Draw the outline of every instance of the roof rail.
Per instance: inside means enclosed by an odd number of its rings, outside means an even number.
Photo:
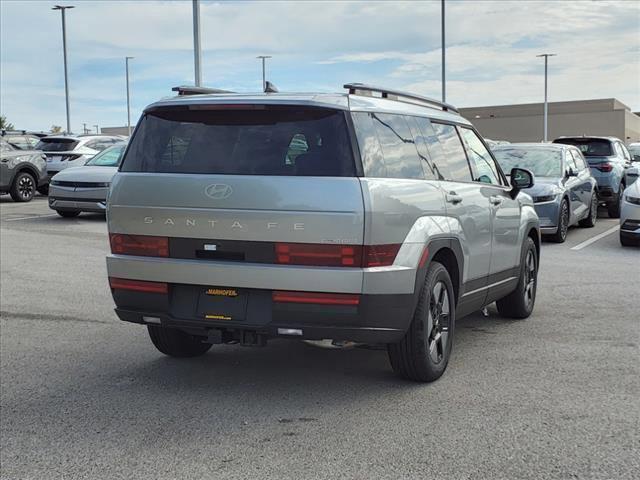
[[[343,86],[343,88],[348,89],[350,94],[357,94],[358,91],[363,92],[376,92],[381,94],[381,98],[385,98],[398,101],[405,101],[406,103],[415,103],[452,112],[459,113],[457,108],[447,103],[431,98],[418,95],[408,92],[396,90],[359,83],[348,83]],[[388,96],[397,97],[392,99]],[[413,100],[409,102],[406,102],[406,100]]]
[[[192,86],[177,86],[172,88],[172,91],[178,92],[179,96],[187,95],[210,94],[235,93],[230,91],[219,89],[206,87]]]

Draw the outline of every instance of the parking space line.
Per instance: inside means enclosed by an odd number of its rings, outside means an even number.
[[[28,217],[24,217],[14,218],[4,219],[0,220],[0,222],[5,222],[22,220],[35,219],[50,217],[54,217],[58,215],[56,214],[52,214],[50,215],[36,215]]]
[[[575,246],[570,249],[571,250],[577,251],[582,249],[615,232],[619,230],[619,224],[587,240],[582,242]]]

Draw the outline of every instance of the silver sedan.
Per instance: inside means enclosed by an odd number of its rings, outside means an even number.
[[[106,201],[112,178],[117,172],[119,164],[127,144],[122,143],[106,149],[98,154],[90,160],[84,166],[68,168],[55,175],[51,180],[49,188],[49,207],[63,217],[74,217],[83,212],[89,212],[106,213]]]

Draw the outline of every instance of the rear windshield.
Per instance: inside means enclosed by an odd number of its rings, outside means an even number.
[[[524,168],[530,170],[535,176],[546,177],[562,177],[562,152],[556,149],[534,148],[529,149],[510,147],[493,148],[493,153],[504,172],[508,175],[512,168]]]
[[[250,175],[355,176],[355,168],[344,112],[330,109],[293,106],[228,106],[198,105],[189,107],[175,107],[163,108],[149,112],[141,119],[122,164],[121,170],[125,172],[141,172]]]
[[[53,139],[42,138],[35,148],[38,150],[41,150],[47,152],[52,152],[71,151],[77,146],[79,142],[75,140],[67,138]]]
[[[579,148],[585,157],[594,156],[610,156],[614,155],[611,142],[604,139],[584,139],[567,138],[563,139],[557,139],[553,142],[562,144],[573,145]]]

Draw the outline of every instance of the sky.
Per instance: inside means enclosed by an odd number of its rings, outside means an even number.
[[[242,2],[201,0],[203,85],[243,92],[261,90],[261,65],[256,55],[273,55],[267,64],[267,78],[283,92],[340,92],[344,83],[361,82],[407,90],[435,98],[441,98],[440,1],[374,2],[325,1]],[[636,111],[640,111],[640,2],[632,0],[614,1],[446,0],[447,101],[459,107],[541,102],[544,97],[543,60],[535,55],[556,52],[549,65],[549,101],[560,101],[615,97]],[[71,121],[72,131],[81,133],[84,123],[101,127],[126,125],[125,56],[134,56],[129,65],[133,124],[146,105],[169,95],[173,86],[194,83],[192,14],[192,0],[172,1],[67,1],[77,8],[67,11],[67,32]],[[48,131],[52,125],[66,126],[60,12],[50,10],[55,2],[32,0],[0,0],[0,113],[18,128]]]

